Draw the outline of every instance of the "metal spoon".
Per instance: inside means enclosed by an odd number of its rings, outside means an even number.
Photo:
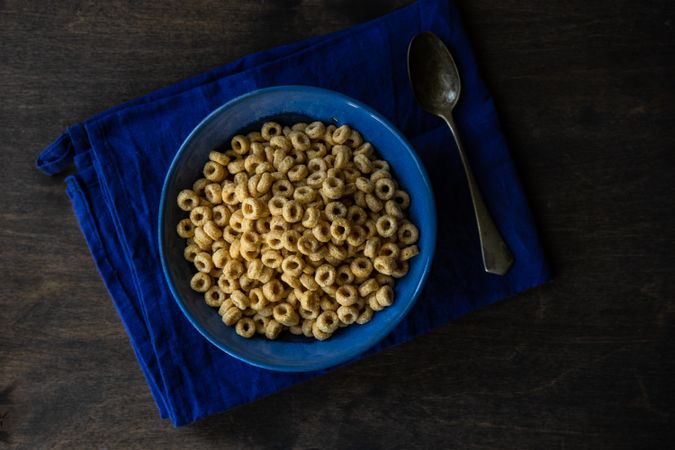
[[[417,100],[426,111],[444,119],[453,134],[468,182],[478,228],[484,268],[486,272],[503,275],[507,273],[513,262],[513,256],[500,234],[483,200],[459,136],[458,130],[453,118],[452,112],[460,96],[461,84],[457,68],[449,50],[435,34],[427,32],[416,35],[411,41],[408,50],[408,69],[410,81]]]

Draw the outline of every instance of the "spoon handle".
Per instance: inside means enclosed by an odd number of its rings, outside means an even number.
[[[504,276],[510,268],[513,262],[513,255],[504,241],[491,216],[484,202],[477,183],[473,174],[465,151],[461,142],[456,124],[451,114],[445,114],[443,118],[451,130],[457,146],[467,179],[474,209],[479,235],[484,268],[486,272]]]

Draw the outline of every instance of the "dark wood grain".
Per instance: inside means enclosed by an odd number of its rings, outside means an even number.
[[[478,312],[418,339],[292,389],[178,430],[160,419],[121,324],[93,264],[66,197],[62,177],[47,178],[33,168],[37,153],[68,126],[111,106],[260,49],[335,30],[379,15],[407,1],[337,1],[329,0],[116,2],[0,0],[0,323],[0,445],[22,448],[477,448],[658,448],[674,441],[675,216],[673,201],[675,190],[675,3],[668,0],[569,1],[486,0],[460,1],[463,16],[499,110],[555,272],[553,283]]]

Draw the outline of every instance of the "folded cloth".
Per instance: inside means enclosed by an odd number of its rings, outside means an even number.
[[[443,0],[422,0],[377,19],[346,30],[250,55],[234,62],[114,108],[70,128],[38,157],[37,167],[49,174],[59,173],[74,163],[75,173],[66,178],[67,191],[91,253],[122,320],[161,414],[179,426],[258,398],[313,377],[323,372],[283,373],[256,368],[227,355],[208,342],[187,321],[172,298],[162,272],[158,254],[157,229],[158,204],[163,180],[175,153],[190,131],[210,112],[232,98],[258,88],[283,84],[312,85],[340,91],[374,107],[400,128],[420,154],[431,177],[438,205],[438,248],[427,285],[411,312],[389,336],[365,354],[370,354],[406,341],[467,313],[546,281],[549,275],[528,208],[508,152],[491,99],[478,74],[475,60],[453,4]],[[422,111],[415,102],[407,80],[406,55],[408,42],[416,33],[432,30],[448,44],[458,64],[464,87],[455,117],[487,204],[515,257],[515,264],[505,277],[483,273],[477,232],[465,176],[447,127],[434,117]]]

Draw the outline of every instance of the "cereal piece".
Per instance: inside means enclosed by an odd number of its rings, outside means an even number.
[[[285,179],[279,179],[272,184],[272,190],[273,196],[277,196],[287,198],[285,199],[291,198],[293,194],[294,188],[291,182]]]
[[[419,232],[416,226],[409,222],[407,222],[398,227],[398,238],[401,243],[405,245],[410,245],[414,244],[418,241],[419,237]]]
[[[280,278],[285,283],[292,288],[297,289],[301,288],[303,286],[300,282],[299,278],[293,276],[287,273],[283,273]]]
[[[194,244],[192,244],[185,247],[184,252],[184,257],[187,261],[192,262],[193,262],[196,256],[200,251],[199,247]]]
[[[368,194],[372,193],[374,189],[374,185],[373,184],[368,178],[362,177],[357,177],[355,181],[354,180],[355,186],[358,190],[367,194]]]
[[[205,164],[203,169],[203,173],[206,179],[213,182],[221,182],[226,176],[226,171],[224,166],[214,161],[210,161]]]
[[[386,307],[392,305],[394,300],[394,294],[393,290],[390,286],[386,285],[379,288],[379,289],[375,295],[377,301],[381,306]]]
[[[273,302],[277,302],[283,299],[284,291],[282,284],[278,279],[273,279],[263,285],[262,290],[263,294],[268,301]]]
[[[265,235],[271,231],[271,218],[272,217],[268,216],[267,217],[263,217],[256,220],[255,223],[255,231],[261,235]]]
[[[251,338],[256,332],[256,324],[251,318],[245,317],[240,319],[236,323],[235,330],[238,335],[245,338]]]
[[[267,306],[257,312],[262,316],[270,318],[270,320],[272,320],[273,314],[273,306],[275,305],[269,304]]]
[[[310,230],[306,230],[304,234],[299,238],[297,245],[298,251],[304,255],[308,256],[318,251],[320,244],[314,236]]]
[[[336,145],[331,150],[332,154],[335,158],[333,162],[333,168],[339,170],[346,169],[347,166],[351,157],[351,149],[344,145]]]
[[[392,287],[393,289],[394,283],[394,279],[390,276],[383,274],[377,274],[375,278],[379,285],[388,285]]]
[[[398,205],[401,209],[407,209],[410,204],[410,197],[405,191],[401,190],[397,190],[394,195],[393,199]]]
[[[351,137],[352,129],[347,125],[343,125],[338,128],[332,133],[332,140],[334,144],[343,144]]]
[[[254,287],[258,286],[258,280],[254,280],[248,277],[249,276],[245,274],[239,277],[239,287],[242,291],[247,292],[254,288]]]
[[[365,202],[370,211],[376,212],[376,213],[382,210],[384,206],[381,200],[380,200],[375,196],[371,194],[366,194],[365,197]]]
[[[226,248],[222,248],[215,251],[211,256],[212,261],[213,265],[217,268],[223,268],[227,263],[229,261],[228,256],[228,250],[224,249]]]
[[[371,278],[360,285],[358,289],[359,293],[362,298],[366,298],[377,291],[380,287],[376,279]]]
[[[222,186],[218,183],[211,183],[206,186],[204,190],[204,194],[207,200],[211,203],[215,205],[219,204],[223,202],[222,191]]]
[[[344,260],[348,257],[348,253],[346,249],[341,246],[337,246],[332,243],[328,243],[328,255],[326,255],[326,259],[330,264],[329,258],[339,262]],[[336,265],[338,264],[333,264]]]
[[[408,272],[409,270],[409,263],[406,261],[401,261],[399,260],[396,264],[396,266],[391,275],[395,278],[401,278],[405,276]]]
[[[226,325],[231,326],[241,319],[242,315],[241,310],[234,306],[232,306],[224,312],[222,316],[222,320]]]
[[[269,302],[263,293],[262,288],[252,288],[248,294],[249,298],[249,307],[257,311],[259,311],[268,306]]]
[[[248,263],[247,270],[247,276],[252,279],[256,280],[260,280],[263,275],[263,270],[265,266],[260,259],[254,259]]]
[[[223,275],[218,278],[217,284],[219,288],[226,294],[230,294],[234,291],[240,288],[239,280],[229,278]]]
[[[271,139],[275,136],[279,136],[282,135],[282,130],[283,130],[282,126],[275,122],[265,122],[260,130],[260,134],[265,141],[269,141]]]
[[[367,233],[363,227],[359,225],[353,225],[347,237],[347,243],[351,246],[358,247],[365,243],[367,237]]]
[[[292,147],[290,140],[285,136],[275,136],[270,139],[270,144],[273,148],[277,148],[283,150],[284,152],[288,152]]]
[[[229,298],[225,298],[221,304],[218,310],[218,313],[221,317],[222,321],[222,317],[228,309],[232,307],[233,305],[230,299]]]
[[[292,182],[298,182],[305,179],[308,175],[308,171],[307,167],[303,164],[299,164],[295,160],[296,164],[287,171],[287,175],[288,179]]]
[[[363,225],[368,218],[367,213],[360,207],[356,205],[351,205],[348,209],[346,217],[348,221],[355,225]]]
[[[308,274],[302,273],[299,278],[302,285],[307,289],[311,291],[315,291],[319,289],[319,284],[315,281],[314,277]]]
[[[316,191],[308,186],[302,186],[294,189],[293,197],[298,203],[302,205],[306,205],[314,201],[316,197]]]
[[[320,213],[318,209],[314,207],[307,207],[304,212],[301,224],[306,228],[311,229],[317,226],[319,222],[320,218]]]
[[[419,254],[419,249],[417,245],[411,245],[400,250],[399,259],[402,261],[406,261]]]
[[[238,233],[230,226],[228,225],[223,228],[222,232],[222,236],[223,240],[229,244],[232,244],[238,237]]]
[[[177,201],[179,208],[185,211],[190,211],[199,205],[199,198],[197,194],[193,191],[188,189],[184,189],[178,194]]]
[[[294,277],[299,277],[302,273],[304,263],[301,258],[294,254],[292,254],[282,260],[281,266],[282,270],[287,274]]]
[[[219,239],[219,240],[213,242],[211,246],[211,251],[214,253],[222,249],[229,251],[229,244],[225,241],[223,239]]]
[[[190,213],[190,221],[196,226],[202,226],[212,218],[212,208],[204,206],[196,206]]]
[[[317,317],[315,325],[318,329],[324,333],[331,334],[337,329],[339,320],[337,315],[334,311],[328,310],[323,312]]]
[[[241,249],[246,250],[256,250],[260,247],[261,243],[261,237],[256,232],[252,231],[246,231],[242,233],[240,239],[240,243]]]
[[[212,286],[204,295],[205,300],[206,304],[212,307],[220,307],[224,300],[225,300],[225,296],[223,292],[216,286]]]
[[[347,215],[347,207],[342,202],[334,201],[327,204],[324,211],[329,220],[333,221],[337,218],[345,218]]]
[[[395,185],[393,181],[389,178],[380,178],[375,183],[375,187],[374,192],[378,198],[385,201],[390,199],[394,196],[395,192]]]
[[[287,174],[288,171],[295,165],[295,161],[293,157],[291,156],[285,156],[276,166],[277,170],[282,174]]]
[[[293,326],[299,324],[300,318],[293,308],[286,302],[282,302],[273,307],[273,316],[275,320],[283,325],[288,326]]]
[[[178,223],[177,228],[177,234],[182,238],[189,238],[194,236],[195,226],[190,219],[183,219]]]
[[[367,194],[362,191],[358,190],[353,194],[354,201],[355,202],[353,203],[362,208],[367,208],[366,197]]]
[[[265,237],[266,241],[266,245],[270,248],[274,250],[280,250],[284,248],[283,233],[285,232],[276,231],[272,230]]]
[[[299,314],[302,319],[316,319],[319,315],[321,311],[321,310],[320,306],[314,309],[308,309],[302,306],[299,309]]]
[[[386,275],[391,275],[396,266],[396,261],[394,258],[387,256],[379,256],[374,259],[373,264],[374,268],[379,272]]]
[[[205,273],[200,271],[193,275],[190,282],[190,286],[194,291],[202,293],[208,291],[212,284],[212,279],[209,275]]]
[[[378,256],[382,256],[389,257],[393,259],[398,259],[400,252],[400,248],[395,244],[391,242],[382,245],[378,252]]]
[[[326,292],[328,296],[323,297],[320,302],[320,306],[322,311],[326,311],[328,310],[332,311],[336,311],[340,306],[334,298],[336,289],[332,287],[328,287],[333,289],[332,293]]]
[[[232,138],[231,143],[232,150],[239,155],[244,155],[249,151],[250,147],[250,142],[246,136],[241,135],[237,135]]]
[[[272,269],[276,269],[282,266],[283,258],[278,250],[269,249],[263,252],[261,257],[261,261],[262,261],[264,265]]]
[[[241,209],[244,218],[253,220],[261,218],[264,212],[264,205],[258,200],[254,198],[249,197],[242,201]]]
[[[238,158],[233,160],[225,167],[227,167],[227,171],[232,174],[236,174],[245,171],[246,167],[245,166],[245,160],[242,158]]]
[[[226,166],[230,162],[230,158],[224,154],[217,151],[211,151],[209,154],[209,160],[214,162],[217,163],[222,166]]]
[[[230,299],[235,307],[243,311],[249,307],[250,301],[247,295],[241,290],[234,290],[230,295]]]
[[[373,270],[373,266],[371,262],[368,258],[364,257],[356,257],[351,263],[350,268],[352,272],[356,278],[365,278],[369,276]]]
[[[288,251],[293,252],[297,251],[297,244],[300,237],[299,232],[292,230],[288,230],[283,233],[282,236],[283,247]]]
[[[325,160],[321,158],[313,158],[308,161],[307,166],[308,170],[310,173],[321,172],[325,172],[329,169]]]
[[[314,311],[318,312],[320,309],[320,298],[317,292],[311,291],[301,291],[298,296],[300,305],[308,311]]]
[[[358,292],[356,288],[352,285],[347,285],[347,284],[339,287],[336,292],[336,300],[340,305],[345,306],[350,306],[357,302],[358,296]]]
[[[354,306],[340,306],[337,311],[337,314],[339,321],[346,325],[349,325],[355,322],[359,315],[358,309]]]
[[[267,339],[274,340],[277,338],[283,329],[283,327],[280,323],[275,320],[270,320],[267,324],[265,328],[265,335]]]
[[[369,158],[363,154],[355,154],[353,160],[356,167],[361,173],[366,174],[372,172],[372,167],[371,162]]]
[[[208,273],[214,268],[211,256],[211,254],[204,252],[200,252],[195,256],[194,263],[195,267],[201,272]]]
[[[325,125],[319,121],[315,121],[306,126],[304,130],[305,134],[311,139],[319,139],[323,137],[325,133],[326,129]]]
[[[265,329],[270,319],[267,317],[261,316],[260,314],[256,313],[252,318],[255,324],[255,329],[256,333],[261,334],[265,334]]]
[[[334,200],[338,199],[343,195],[344,191],[344,181],[337,177],[328,175],[323,182],[321,186],[321,194],[325,195],[328,199]]]
[[[282,209],[282,215],[284,219],[289,223],[296,223],[301,221],[304,213],[304,210],[300,203],[294,200],[287,200]]]
[[[314,237],[320,242],[325,243],[331,241],[331,224],[325,221],[321,220],[312,230]]]
[[[205,234],[209,236],[213,241],[219,240],[222,236],[222,230],[216,225],[214,221],[210,220],[205,223],[203,227]]]
[[[393,200],[389,200],[385,202],[385,213],[390,216],[396,219],[401,219],[405,216],[404,215],[401,209],[397,203]]]
[[[380,305],[376,298],[376,294],[371,294],[367,299],[367,304],[370,309],[376,312],[381,310],[384,309],[384,306]]]
[[[194,231],[194,243],[201,249],[207,251],[211,246],[213,241],[204,231],[201,227],[197,227]]]
[[[268,208],[270,212],[273,216],[282,216],[284,207],[287,201],[286,197],[275,195],[269,200],[268,204]]]
[[[321,262],[326,256],[328,252],[327,248],[324,244],[324,246],[319,246],[315,252],[311,253],[308,255],[308,259],[313,263],[321,263]]]
[[[342,265],[337,268],[336,273],[336,282],[340,287],[347,284],[351,284],[354,280],[354,274],[351,270],[350,265]]]
[[[368,322],[372,319],[373,314],[373,310],[368,306],[366,306],[356,320],[356,324],[362,325]]]
[[[368,219],[363,225],[366,231],[366,235],[368,239],[378,236],[377,230],[376,223],[373,219]]]
[[[351,230],[351,224],[347,220],[343,218],[337,217],[331,223],[330,227],[330,231],[331,239],[341,242],[345,240],[349,234]]]
[[[316,321],[312,325],[312,336],[316,339],[320,341],[322,341],[328,339],[333,334],[329,333],[325,333],[318,328]]]

